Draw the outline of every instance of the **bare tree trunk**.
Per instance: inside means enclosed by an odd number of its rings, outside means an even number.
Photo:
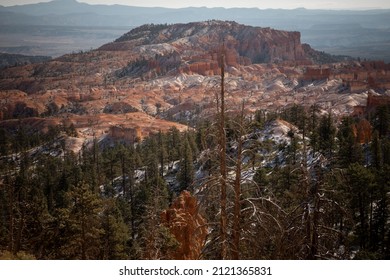
[[[242,143],[243,129],[244,107],[244,101],[242,104],[242,109],[240,119],[240,129],[238,141],[237,157],[236,168],[236,174],[234,186],[235,197],[234,204],[233,228],[233,244],[232,259],[240,259],[240,232],[241,228],[240,224],[241,214],[241,185],[242,151]]]
[[[14,251],[14,188],[13,186],[9,184],[8,187],[9,185],[9,246],[8,250],[13,253]]]
[[[15,255],[20,251],[22,243],[22,238],[25,225],[25,209],[21,209],[21,215],[19,219],[19,223],[17,232],[16,241],[14,247],[14,252],[13,252]]]
[[[224,88],[224,65],[225,61],[224,52],[221,55],[221,93],[220,116],[220,123],[219,127],[220,133],[219,132],[220,144],[220,200],[220,231],[221,253],[221,259],[227,259],[227,209],[227,179],[226,156],[226,146],[225,123],[225,111]]]
[[[317,187],[316,188],[316,192],[314,198],[314,211],[313,215],[312,236],[311,241],[312,239],[311,246],[311,250],[310,254],[313,260],[317,258],[318,250],[318,224],[319,216],[320,200]]]
[[[86,227],[85,222],[86,216],[85,218],[84,208],[82,208],[81,226],[82,243],[81,246],[81,256],[82,260],[86,260],[87,259],[86,252],[86,232],[85,234]],[[83,200],[83,197],[82,198]]]
[[[123,196],[125,199],[128,195],[128,191],[126,181],[126,172],[125,159],[124,150],[122,150],[120,154],[121,170],[122,174],[122,186]]]
[[[128,176],[129,180],[129,186],[128,193],[125,198],[127,202],[130,200],[131,220],[131,238],[132,242],[135,242],[136,232],[136,216],[135,211],[136,213],[135,200],[135,184],[134,180],[135,174],[134,168],[135,170],[135,164],[133,160],[131,158],[131,164],[130,164]]]
[[[307,152],[306,139],[306,113],[304,113],[303,120],[302,136],[303,144],[303,165],[306,169],[307,167]],[[304,112],[306,112],[305,110]]]
[[[320,174],[316,174],[316,178],[313,183],[312,188],[310,182],[314,181],[309,179],[308,187],[310,188],[308,192],[309,198],[310,203],[308,204],[307,215],[307,236],[306,236],[308,243],[307,242],[308,250],[307,259],[316,259],[318,252],[318,228],[320,205],[320,199],[318,191],[319,187],[318,182]],[[306,178],[310,179],[309,176],[306,168],[305,167]]]

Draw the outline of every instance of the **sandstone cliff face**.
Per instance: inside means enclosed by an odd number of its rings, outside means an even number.
[[[197,260],[201,255],[205,242],[208,233],[206,220],[200,215],[196,198],[191,195],[188,191],[183,191],[179,196],[172,204],[170,208],[161,213],[161,219],[163,223],[170,231],[179,243],[179,248],[169,254],[172,259],[181,260]]]
[[[157,56],[166,56],[172,53],[179,54],[181,58],[180,70],[189,73],[198,73],[204,75],[211,75],[218,74],[218,57],[221,53],[225,53],[225,63],[229,66],[237,67],[240,65],[244,66],[256,63],[274,63],[289,62],[297,64],[311,64],[310,58],[306,53],[301,44],[299,32],[290,32],[258,27],[245,26],[234,22],[212,21],[169,25],[145,25],[132,30],[114,42],[101,47],[100,50],[117,51],[136,50],[141,57],[156,55],[156,61],[162,58]],[[175,66],[179,66],[177,58],[175,56]],[[164,63],[160,63],[160,67],[166,67]],[[147,49],[140,46],[149,46]]]
[[[343,81],[345,88],[352,92],[361,92],[372,88],[383,91],[389,88],[390,82],[390,65],[380,61],[358,62],[351,61],[351,62],[346,61],[344,64],[335,64],[331,67],[327,66],[311,66],[306,68],[301,78],[305,81],[310,81],[332,79],[339,79]]]
[[[224,43],[226,48],[231,54],[236,50],[235,55],[245,57],[250,59],[252,63],[273,62],[288,60],[304,60],[309,57],[306,57],[300,41],[300,33],[275,30],[270,28],[264,28],[242,25],[234,22],[212,21],[192,23],[168,25],[145,25],[132,30],[113,43],[103,46],[102,49],[122,49],[125,45],[133,46],[168,43],[182,48],[191,47],[195,50],[210,51],[215,51]]]
[[[66,55],[48,62],[4,69],[0,73],[0,121],[0,125],[13,126],[19,118],[31,119],[37,129],[45,129],[47,123],[60,123],[73,124],[81,137],[88,139],[96,135],[103,137],[134,139],[134,128],[139,127],[137,138],[147,137],[151,133],[167,130],[174,125],[180,130],[185,130],[189,127],[163,120],[184,121],[190,125],[200,118],[214,117],[216,102],[215,96],[220,82],[220,55],[224,52],[225,58],[226,85],[228,114],[237,112],[236,106],[246,100],[247,112],[254,112],[260,108],[276,110],[294,103],[306,105],[316,104],[342,113],[352,111],[355,106],[365,104],[367,98],[362,95],[348,95],[340,101],[340,91],[349,83],[351,90],[359,86],[365,89],[375,87],[383,91],[389,88],[390,66],[379,62],[352,63],[346,62],[320,66],[306,65],[316,52],[306,45],[301,46],[299,33],[278,31],[267,28],[257,28],[230,22],[209,21],[198,23],[154,26],[148,25],[134,29],[116,41],[91,51]],[[315,83],[303,83],[306,78],[321,80]],[[323,54],[318,55],[325,59],[329,59]]]

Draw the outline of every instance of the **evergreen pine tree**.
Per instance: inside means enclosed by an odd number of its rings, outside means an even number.
[[[335,146],[336,127],[334,125],[332,116],[329,112],[327,115],[321,117],[318,129],[319,143],[319,148],[321,152],[329,158],[331,158],[332,157]]]
[[[104,232],[101,222],[100,216],[102,209],[102,202],[100,197],[92,191],[91,187],[83,181],[78,187],[72,186],[70,190],[66,193],[67,204],[66,208],[59,209],[59,216],[61,236],[60,241],[61,244],[58,249],[58,257],[68,259],[98,259],[101,254],[101,237]]]
[[[310,115],[308,118],[308,129],[310,133],[310,146],[311,144],[313,154],[315,154],[319,149],[319,143],[318,122],[318,118],[317,114],[319,113],[319,109],[318,105],[313,104],[310,108]]]
[[[378,131],[380,139],[386,136],[390,133],[390,113],[389,106],[384,105],[377,108],[377,110],[375,114],[374,123],[374,128]]]
[[[337,134],[338,144],[338,155],[339,161],[342,167],[348,167],[349,164],[357,162],[358,163],[362,163],[363,159],[363,155],[360,143],[358,143],[353,130],[353,119],[349,117],[344,117],[341,123]]]
[[[120,211],[114,198],[108,198],[103,201],[103,212],[101,216],[101,223],[103,232],[101,236],[102,259],[114,260],[115,259],[127,259],[128,255],[127,243],[129,239],[129,233],[128,228],[123,220],[122,215]]]
[[[2,155],[3,156],[8,154],[9,153],[10,141],[11,140],[10,137],[7,132],[4,128],[0,128],[0,155]]]
[[[192,184],[194,180],[194,172],[193,159],[192,150],[189,143],[188,139],[185,139],[183,145],[181,155],[182,153],[182,158],[180,162],[180,167],[178,175],[177,175],[181,190],[187,190]]]
[[[378,131],[375,131],[373,135],[372,143],[371,144],[372,164],[375,168],[379,170],[382,167],[383,163],[383,157],[381,143]]]
[[[386,138],[385,138],[381,140],[382,144],[382,151],[383,161],[383,165],[387,165],[386,164],[390,166],[390,139]]]
[[[172,127],[168,132],[167,148],[168,156],[168,162],[171,163],[170,169],[173,165],[173,162],[179,159],[180,159],[180,155],[181,139],[179,130],[175,127]]]
[[[167,154],[165,146],[165,140],[161,130],[160,130],[157,136],[158,140],[158,154],[160,169],[160,177],[163,177],[164,175],[164,170],[165,164],[167,160]]]
[[[359,245],[362,250],[367,249],[369,238],[370,226],[372,222],[371,208],[373,205],[373,198],[372,193],[374,185],[374,179],[373,175],[370,170],[366,168],[360,164],[354,163],[349,166],[348,171],[348,184],[350,196],[350,208],[354,215],[356,226],[356,232],[358,239]]]

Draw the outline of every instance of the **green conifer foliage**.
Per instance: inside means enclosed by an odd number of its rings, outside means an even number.
[[[333,153],[335,146],[336,127],[335,127],[332,116],[331,114],[328,114],[321,117],[318,129],[319,143],[319,148],[322,153],[329,158],[333,157]]]
[[[101,223],[103,232],[101,236],[101,246],[102,250],[101,255],[102,259],[114,260],[117,259],[127,259],[127,243],[129,239],[129,230],[123,219],[122,215],[118,207],[115,199],[111,198],[106,198],[108,199],[103,200],[102,207],[103,205],[103,212],[101,216]]]
[[[101,253],[101,245],[100,241],[103,233],[104,233],[101,222],[100,214],[102,210],[102,202],[98,195],[92,191],[90,186],[83,181],[79,186],[72,186],[70,190],[65,194],[67,202],[67,207],[65,208],[59,209],[59,218],[61,234],[60,240],[62,245],[59,248],[59,257],[69,259],[98,259]]]
[[[194,174],[193,157],[192,150],[188,140],[186,139],[185,138],[183,145],[181,155],[182,153],[182,158],[180,162],[179,168],[178,179],[180,185],[180,189],[183,190],[188,190],[189,188],[192,184],[194,180]]]
[[[371,209],[373,201],[373,197],[372,193],[374,189],[374,177],[371,171],[358,163],[353,163],[348,168],[348,186],[350,194],[350,208],[352,211],[356,223],[355,230],[356,235],[361,249],[366,249],[368,245],[369,237],[369,228],[372,221]]]

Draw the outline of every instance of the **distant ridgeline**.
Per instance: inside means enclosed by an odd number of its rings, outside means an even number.
[[[23,55],[15,54],[0,53],[0,69],[3,69],[7,67],[11,67],[25,65],[34,63],[38,63],[47,61],[52,59],[51,57],[45,56],[27,56]]]
[[[314,10],[301,8],[297,9],[225,8],[188,7],[179,9],[156,7],[139,7],[123,5],[95,5],[84,3],[80,0],[53,0],[49,2],[25,5],[17,5],[4,7],[0,5],[0,29],[5,27],[5,31],[8,35],[9,29],[16,27],[23,32],[14,34],[19,42],[8,41],[6,46],[15,47],[30,42],[35,45],[34,41],[22,41],[29,32],[31,27],[44,26],[44,31],[38,34],[46,38],[51,38],[51,33],[45,28],[49,26],[55,27],[57,31],[64,32],[72,38],[78,37],[76,33],[70,31],[65,27],[87,27],[91,30],[95,28],[110,27],[114,30],[121,31],[124,26],[138,26],[148,23],[158,24],[165,23],[185,23],[212,19],[236,21],[247,25],[273,28],[290,31],[300,31],[302,35],[302,40],[315,48],[332,54],[347,55],[372,59],[382,59],[390,63],[390,56],[388,50],[388,42],[390,23],[390,9],[362,10]],[[54,42],[64,55],[70,46],[75,50],[80,50],[79,41],[76,43],[67,42],[66,48],[57,42]],[[87,38],[94,42],[89,46],[95,47],[102,44],[101,38],[97,34]],[[52,45],[45,45],[44,49],[48,51],[52,49]],[[107,42],[117,37],[110,37],[108,32],[104,37],[110,38]],[[127,5],[132,5],[130,0]],[[95,35],[99,38],[92,39]],[[327,60],[326,57],[318,58]]]

